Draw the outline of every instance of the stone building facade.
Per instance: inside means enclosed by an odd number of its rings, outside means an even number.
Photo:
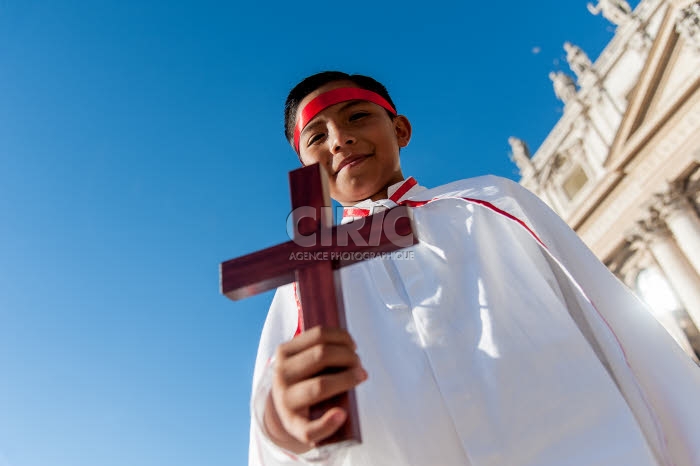
[[[513,159],[521,172],[521,184],[537,194],[555,210],[614,273],[648,303],[651,311],[690,355],[700,355],[700,111],[700,0],[642,0],[634,11],[623,0],[600,0],[587,6],[591,14],[601,14],[601,27],[607,20],[617,28],[614,37],[594,63],[578,46],[567,42],[564,46],[572,73],[552,72],[550,76],[556,96],[565,103],[563,115],[538,150],[532,156],[525,142],[515,137],[509,139]]]

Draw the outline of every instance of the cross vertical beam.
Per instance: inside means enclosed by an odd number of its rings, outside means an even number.
[[[333,270],[331,261],[319,261],[295,271],[297,290],[301,304],[303,329],[308,329],[316,326],[333,327],[347,329],[340,280]],[[303,241],[302,237],[315,233],[317,242],[328,236],[332,227],[332,206],[328,191],[327,176],[319,164],[315,164],[292,171],[289,175],[293,214],[295,242]],[[349,392],[337,395],[310,408],[310,419],[318,419],[330,408],[337,406],[345,410],[348,415],[345,423],[331,436],[319,443],[323,445],[342,442],[361,442],[361,437],[355,392],[352,388]]]

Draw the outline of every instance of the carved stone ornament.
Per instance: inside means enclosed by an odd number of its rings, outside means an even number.
[[[692,4],[684,8],[680,11],[676,20],[676,32],[687,42],[693,46],[696,50],[700,51],[700,1]]]
[[[549,77],[553,84],[554,91],[557,98],[566,104],[574,99],[575,99],[577,91],[575,83],[571,77],[563,72],[558,71],[556,72],[550,72]]]
[[[649,217],[637,221],[634,229],[627,234],[627,239],[633,242],[636,241],[640,241],[645,244],[649,244],[661,238],[667,237],[671,235],[671,233],[666,224],[657,211],[651,211]]]
[[[550,163],[551,171],[551,175],[558,180],[561,181],[562,175],[561,171],[569,162],[568,156],[561,152],[557,152],[551,159]]]
[[[583,140],[582,138],[577,138],[566,148],[565,152],[571,160],[580,163],[587,164],[586,153]]]
[[[569,66],[576,76],[579,82],[584,74],[590,71],[592,67],[592,62],[585,52],[579,47],[568,42],[564,42],[564,49],[566,52],[566,58]]]
[[[514,137],[509,137],[508,141],[511,147],[512,153],[511,159],[518,167],[521,174],[523,174],[526,169],[532,166],[529,149],[526,143],[522,140],[518,138]]]
[[[651,46],[653,42],[652,38],[645,29],[639,28],[632,36],[629,40],[629,44],[632,49],[641,52],[648,50]]]
[[[683,211],[690,211],[693,209],[692,205],[687,196],[685,188],[681,182],[677,182],[673,183],[668,183],[665,190],[660,193],[655,193],[653,197],[654,201],[651,208],[658,211],[660,218],[665,219],[670,215],[676,212]]]
[[[621,0],[599,0],[597,6],[590,3],[587,6],[590,13],[597,15],[602,12],[602,15],[612,23],[618,26],[621,26],[627,23],[632,17],[632,10],[627,1]]]

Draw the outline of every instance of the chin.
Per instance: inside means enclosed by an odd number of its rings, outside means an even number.
[[[353,193],[347,193],[344,199],[347,199],[346,203],[353,205],[363,201],[369,199],[382,189],[380,188],[376,189],[368,189],[360,191]]]
[[[341,188],[334,190],[339,197],[333,197],[340,202],[345,202],[355,204],[371,197],[375,194],[383,189],[384,185],[381,180],[369,173],[359,173],[352,176],[336,179],[336,186]]]

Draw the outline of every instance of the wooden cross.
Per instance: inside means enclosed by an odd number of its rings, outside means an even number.
[[[235,301],[296,281],[302,309],[302,330],[319,326],[346,328],[340,277],[334,270],[353,263],[416,244],[418,240],[413,233],[410,209],[400,206],[342,225],[332,226],[332,211],[326,173],[318,164],[291,171],[289,175],[292,204],[292,217],[294,224],[294,240],[221,263],[220,273],[222,293]],[[361,442],[358,415],[354,389],[311,407],[310,418],[317,419],[331,407],[340,406],[348,412],[346,423],[334,434],[319,445],[343,442]]]

